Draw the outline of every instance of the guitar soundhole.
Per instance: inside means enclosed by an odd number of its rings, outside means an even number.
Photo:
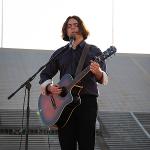
[[[68,93],[68,91],[66,87],[62,87],[62,92],[60,94],[61,97],[65,97]]]

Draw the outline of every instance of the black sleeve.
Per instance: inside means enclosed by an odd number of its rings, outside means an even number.
[[[57,59],[53,59],[54,55],[55,54],[53,54],[50,59],[49,61],[51,62],[49,63],[48,64],[44,70],[40,73],[40,79],[39,84],[41,84],[46,81],[46,80],[51,79],[55,76],[58,71],[58,68]]]

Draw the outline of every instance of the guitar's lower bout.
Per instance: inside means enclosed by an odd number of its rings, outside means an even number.
[[[52,96],[40,95],[39,100],[38,106],[39,108],[39,113],[42,121],[45,125],[49,127],[52,126],[58,126],[56,127],[61,128],[65,126],[69,119],[72,113],[77,106],[80,105],[81,102],[80,97],[72,97],[72,96],[69,92],[66,97],[54,96]]]
[[[75,110],[77,106],[78,107],[81,103],[81,101],[79,97],[74,97],[74,98],[73,102],[66,106],[63,111],[59,119],[55,124],[58,128],[63,128],[68,122],[74,110],[74,108]]]

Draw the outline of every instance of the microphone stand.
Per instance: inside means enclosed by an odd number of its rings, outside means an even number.
[[[28,90],[27,94],[28,93],[27,105],[26,114],[27,119],[26,124],[26,131],[25,129],[26,133],[26,137],[25,146],[25,150],[28,150],[28,138],[29,128],[29,124],[30,108],[30,104],[29,106],[30,102],[30,97],[31,83],[30,83],[36,76],[39,72],[46,68],[46,66],[50,63],[59,55],[63,53],[66,49],[67,45],[63,47],[62,51],[61,51],[55,55],[56,56],[50,58],[50,59],[46,64],[39,68],[39,70],[29,78],[22,84],[21,85],[18,89],[9,96],[8,95],[8,100],[12,98],[18,91],[24,87]]]

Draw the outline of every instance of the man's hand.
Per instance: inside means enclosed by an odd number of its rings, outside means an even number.
[[[49,92],[50,93],[59,95],[62,91],[62,88],[58,85],[56,84],[52,85],[54,84],[49,84],[47,88],[47,89]]]
[[[95,75],[98,80],[102,80],[103,75],[103,71],[101,70],[100,65],[96,62],[91,60],[90,69],[91,72]]]

